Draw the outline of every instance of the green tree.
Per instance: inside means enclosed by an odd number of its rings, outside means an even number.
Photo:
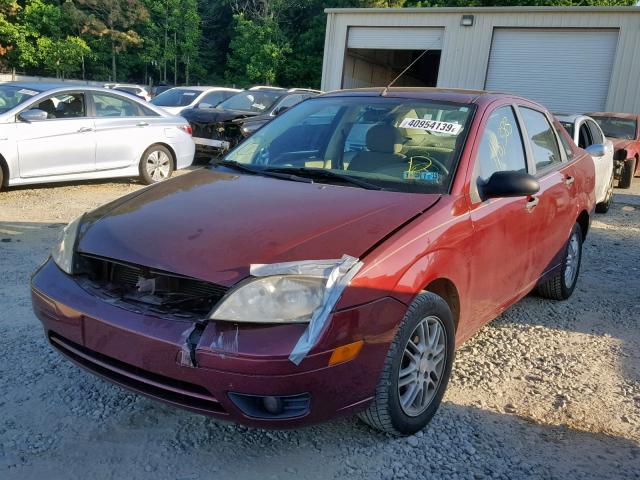
[[[38,38],[36,44],[38,52],[38,57],[46,72],[50,72],[55,73],[56,77],[63,78],[67,77],[71,74],[75,73],[80,69],[85,57],[90,54],[91,51],[85,41],[78,37],[72,36],[68,36],[62,40],[54,40],[48,37],[42,37]]]
[[[245,85],[249,82],[259,82],[269,84],[273,84],[276,80],[279,69],[284,62],[287,54],[291,52],[290,44],[284,38],[276,21],[270,17],[257,18],[253,20],[245,18],[244,14],[240,13],[234,16],[234,34],[229,46],[229,51],[226,76],[228,81],[240,85]]]
[[[71,17],[81,26],[83,32],[108,41],[111,57],[111,69],[113,82],[117,80],[117,65],[116,58],[119,53],[126,51],[128,47],[142,44],[142,37],[133,29],[148,20],[149,16],[148,12],[141,0],[68,0],[64,4]]]

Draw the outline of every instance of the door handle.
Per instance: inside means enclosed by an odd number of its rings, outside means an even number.
[[[572,176],[567,176],[564,181],[565,185],[569,186],[573,184],[575,180],[576,179]]]
[[[92,127],[81,127],[78,131],[78,133],[84,133],[94,131],[94,128]]]
[[[137,123],[136,126],[141,127],[147,126],[149,125],[148,123],[144,121],[141,121]]]
[[[539,198],[537,197],[531,197],[527,202],[525,206],[525,208],[529,211],[531,211],[534,207],[538,205],[539,201]]]

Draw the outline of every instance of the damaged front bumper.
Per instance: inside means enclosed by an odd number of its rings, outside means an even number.
[[[307,326],[303,324],[267,325],[227,323],[213,321],[203,324],[136,313],[101,300],[79,286],[73,278],[63,273],[52,261],[48,261],[32,278],[32,294],[34,311],[42,322],[47,336],[53,347],[86,369],[113,382],[156,399],[200,413],[217,416],[250,425],[288,428],[321,421],[363,408],[372,398],[390,341],[406,307],[396,300],[388,298],[333,313],[319,341],[298,366],[288,358]],[[358,356],[350,362],[329,366],[329,360],[336,347],[364,339],[364,344]],[[284,410],[273,416],[260,410],[258,400],[269,397],[281,402]]]

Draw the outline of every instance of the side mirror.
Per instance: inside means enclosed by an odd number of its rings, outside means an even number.
[[[516,171],[500,171],[494,173],[484,184],[480,185],[481,194],[484,199],[492,198],[528,196],[537,193],[540,189],[539,183],[535,177],[527,173]]]
[[[588,153],[593,157],[602,157],[606,155],[606,148],[604,144],[593,144],[589,146],[584,150]]]
[[[277,116],[283,113],[289,109],[289,107],[283,106],[282,107],[278,107],[278,108],[274,110],[273,115],[276,116]]]
[[[40,121],[47,120],[49,114],[45,111],[40,109],[35,108],[21,112],[18,116],[18,119],[24,122],[29,123],[36,121]]]
[[[211,108],[214,106],[208,103],[202,102],[196,106],[196,108],[201,109]]]

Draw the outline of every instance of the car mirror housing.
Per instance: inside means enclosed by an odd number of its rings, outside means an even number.
[[[36,121],[42,121],[47,119],[48,115],[46,111],[39,109],[34,108],[34,109],[27,110],[22,112],[18,115],[18,119],[24,122],[29,123]]]
[[[594,157],[602,157],[606,155],[606,148],[604,144],[592,144],[585,149],[585,151]]]
[[[515,197],[532,195],[536,193],[540,190],[540,185],[536,178],[527,173],[518,171],[500,171],[494,173],[480,188],[484,199],[504,197]]]

